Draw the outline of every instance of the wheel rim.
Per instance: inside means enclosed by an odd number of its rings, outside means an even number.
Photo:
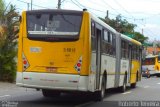
[[[123,88],[124,93],[126,89],[126,83],[124,83]]]
[[[102,84],[101,95],[102,99],[103,98],[105,94],[105,82],[103,78]]]

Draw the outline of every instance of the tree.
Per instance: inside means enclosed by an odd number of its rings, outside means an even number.
[[[14,81],[16,73],[16,62],[15,58],[17,54],[17,50],[16,49],[17,43],[15,39],[17,35],[18,31],[17,29],[15,32],[15,26],[19,25],[18,24],[18,21],[14,19],[17,17],[18,17],[18,13],[15,10],[15,6],[11,5],[10,4],[7,8],[3,0],[0,0],[0,4],[1,8],[0,11],[0,80]]]
[[[148,37],[146,37],[140,33],[138,32],[134,32],[134,28],[138,25],[130,23],[125,19],[122,19],[121,15],[117,15],[116,19],[107,19],[109,18],[105,19],[101,18],[100,19],[112,27],[117,31],[123,34],[133,38],[137,40],[142,43],[148,39]]]
[[[140,33],[138,32],[134,32],[134,37],[132,38],[142,43],[143,45],[145,41],[148,40],[148,37],[146,37]]]

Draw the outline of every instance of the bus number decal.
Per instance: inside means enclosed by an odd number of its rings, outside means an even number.
[[[64,48],[64,52],[70,52],[75,53],[76,49],[74,48]]]

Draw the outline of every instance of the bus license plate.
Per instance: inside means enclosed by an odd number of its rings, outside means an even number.
[[[49,72],[53,72],[53,73],[57,72],[57,68],[51,67],[46,67],[46,71]]]

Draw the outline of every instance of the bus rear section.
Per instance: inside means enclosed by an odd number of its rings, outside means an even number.
[[[152,56],[147,56],[143,61],[143,67],[142,65],[143,68],[148,70],[151,76],[156,76],[160,77],[160,56],[156,55],[150,55]]]
[[[83,12],[79,11],[72,11],[50,10],[37,10],[33,11],[22,12],[22,18],[20,28],[20,33],[18,51],[18,67],[16,84],[20,86],[41,89],[43,89],[44,94],[47,94],[46,90],[54,90],[67,91],[71,90],[80,91],[87,91],[88,84],[87,72],[83,72],[85,68],[83,67],[86,62],[84,62],[85,57],[84,52],[84,40],[83,38],[85,30],[84,25],[85,22],[83,21],[84,17]]]

